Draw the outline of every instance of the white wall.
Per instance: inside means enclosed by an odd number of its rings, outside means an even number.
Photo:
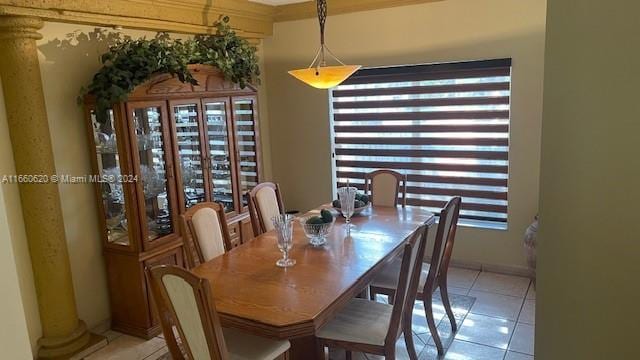
[[[454,253],[455,260],[520,268],[525,266],[522,244],[523,233],[538,211],[538,190],[546,0],[448,0],[447,1],[332,16],[327,19],[327,44],[346,63],[376,66],[500,58],[511,57],[513,61],[510,148],[509,211],[509,231],[502,231],[461,228]],[[317,18],[275,24],[273,36],[265,40],[267,82],[274,177],[282,186],[285,204],[288,208],[303,210],[331,200],[331,154],[328,93],[304,85],[287,74],[287,70],[308,66],[319,45]]]
[[[549,2],[545,76],[541,184],[541,212],[538,259],[538,278],[535,358],[548,360],[563,359],[638,359],[638,339],[640,324],[637,307],[640,302],[640,227],[638,205],[640,201],[640,107],[638,85],[640,81],[640,49],[638,45],[640,1],[576,1],[554,0]]]

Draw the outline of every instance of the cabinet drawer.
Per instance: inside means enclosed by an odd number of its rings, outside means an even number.
[[[246,218],[248,219],[245,219],[240,222],[241,228],[241,241],[243,244],[248,242],[254,238],[253,228],[252,227],[250,218]]]
[[[173,265],[177,266],[184,267],[183,256],[183,247],[178,247],[162,254],[156,256],[150,259],[144,261],[144,267],[146,268],[155,266],[160,265]]]
[[[228,226],[229,235],[232,248],[234,248],[240,245],[241,244],[240,237],[240,225],[237,221],[236,223],[230,224]]]

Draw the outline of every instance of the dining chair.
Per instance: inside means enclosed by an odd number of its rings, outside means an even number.
[[[380,170],[376,170],[366,174],[364,178],[365,182],[364,188],[365,194],[369,194],[372,205],[379,206],[398,206],[398,196],[401,191],[402,195],[402,207],[406,206],[407,180],[407,175],[404,175],[392,170],[382,169]]]
[[[256,236],[273,229],[271,218],[276,215],[285,213],[279,185],[271,182],[263,182],[254,187],[248,194],[248,205],[254,236]]]
[[[289,340],[272,340],[252,335],[238,330],[221,327],[220,320],[213,301],[210,283],[205,279],[200,278],[189,271],[179,267],[167,265],[159,265],[146,270],[152,293],[155,302],[164,336],[173,360],[273,360],[287,353],[290,347]]]
[[[434,243],[430,264],[423,264],[420,272],[418,289],[416,297],[424,302],[425,315],[429,329],[436,345],[439,354],[443,354],[443,346],[436,327],[432,307],[432,300],[435,290],[440,288],[440,295],[453,332],[457,332],[457,326],[450,302],[447,285],[447,278],[457,227],[461,202],[461,197],[453,197],[441,211],[439,217],[439,222]],[[396,260],[383,269],[370,285],[370,294],[372,301],[379,294],[387,295],[390,303],[397,301],[397,294],[400,287],[397,281],[397,274],[401,271],[400,262]]]
[[[220,255],[231,249],[231,243],[226,220],[226,216],[222,205],[212,202],[207,202],[194,205],[190,208],[181,216],[182,220],[183,232],[185,235],[185,252],[187,265],[190,269],[196,266],[196,262],[191,247],[195,248],[198,263],[203,263]]]
[[[404,314],[412,309],[418,285],[420,270],[420,264],[425,252],[428,226],[423,223],[404,246],[401,265],[397,281],[398,289],[395,303],[391,305],[360,298],[352,298],[343,309],[338,312],[331,320],[316,332],[317,358],[325,359],[325,347],[338,347],[346,350],[346,359],[351,360],[352,351],[356,351],[383,356],[387,359],[395,359],[396,342],[403,333],[411,360],[416,360],[417,356],[411,334],[411,327],[410,320]]]

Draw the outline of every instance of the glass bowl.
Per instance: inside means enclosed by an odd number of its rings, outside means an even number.
[[[371,206],[371,201],[364,206],[358,208],[354,208],[354,211],[352,216],[356,216]],[[333,209],[337,211],[340,215],[343,215],[340,207],[333,207]]]
[[[306,221],[315,216],[307,216],[305,217],[301,217],[299,220],[305,234],[309,240],[309,242],[312,246],[317,247],[325,245],[327,242],[327,236],[331,231],[335,221],[334,217],[331,222],[327,223],[317,224],[310,224]]]

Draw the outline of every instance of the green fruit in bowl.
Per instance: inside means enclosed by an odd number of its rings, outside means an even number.
[[[318,216],[314,216],[307,219],[306,223],[312,225],[320,225],[325,223],[325,222],[322,217]]]
[[[337,200],[333,200],[332,205],[332,206],[336,208],[340,208],[341,206],[341,205],[340,201],[336,199]]]
[[[329,223],[333,221],[333,215],[329,210],[325,209],[321,210],[321,218],[323,219],[324,223]]]
[[[355,200],[354,207],[356,208],[360,208],[366,206],[366,205],[363,201],[359,200]]]
[[[361,194],[359,199],[356,199],[362,201],[365,205],[369,203],[370,200],[368,195],[364,194]]]

